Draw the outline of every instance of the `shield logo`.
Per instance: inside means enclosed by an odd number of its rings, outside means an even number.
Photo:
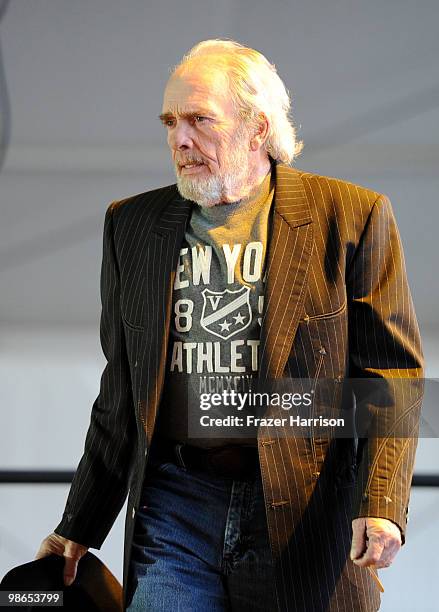
[[[203,329],[223,339],[228,339],[246,328],[250,325],[252,318],[252,313],[249,300],[250,288],[245,286],[235,291],[227,289],[223,291],[213,291],[206,289],[202,290],[203,300],[203,306],[200,323]]]

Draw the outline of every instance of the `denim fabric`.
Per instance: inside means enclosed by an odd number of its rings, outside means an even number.
[[[138,514],[136,518],[127,588],[127,612],[168,612],[172,610],[184,612],[257,611],[264,612],[277,610],[273,565],[268,536],[261,476],[258,469],[255,477],[247,480],[235,480],[208,475],[198,470],[187,470],[169,462],[165,463],[151,456],[148,461]]]

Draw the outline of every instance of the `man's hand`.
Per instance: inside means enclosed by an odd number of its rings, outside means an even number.
[[[401,546],[401,533],[397,525],[391,521],[383,518],[361,517],[352,521],[353,536],[350,556],[353,562],[360,567],[364,567],[373,565],[377,568],[382,568],[389,567]]]
[[[80,559],[87,551],[87,547],[65,538],[55,533],[52,533],[43,540],[37,553],[35,559],[41,558],[53,553],[65,557],[64,572],[63,576],[65,585],[70,586],[76,578],[77,566]]]

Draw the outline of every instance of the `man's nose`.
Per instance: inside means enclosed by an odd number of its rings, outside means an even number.
[[[172,149],[177,150],[184,150],[188,148],[192,148],[193,144],[190,127],[181,124],[177,124],[169,135],[169,145]]]

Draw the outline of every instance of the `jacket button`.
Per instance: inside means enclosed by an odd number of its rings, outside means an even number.
[[[289,500],[280,500],[278,501],[274,501],[269,504],[271,508],[275,509],[282,506],[287,505],[289,504]]]
[[[137,359],[134,365],[135,369],[138,365],[138,362]]]
[[[132,513],[132,517],[134,520],[135,514],[136,512],[134,507],[133,506]]]

